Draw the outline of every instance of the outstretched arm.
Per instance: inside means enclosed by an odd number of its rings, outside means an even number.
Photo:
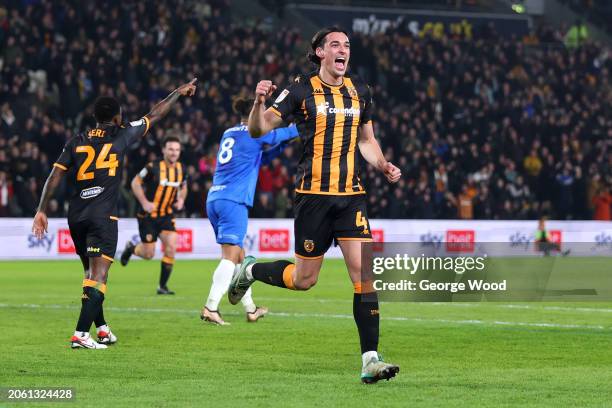
[[[361,125],[358,146],[361,153],[365,160],[378,170],[384,173],[388,181],[395,184],[401,178],[401,170],[386,160],[382,152],[379,144],[374,135],[373,127],[371,123],[368,123]]]
[[[167,115],[173,106],[178,100],[180,96],[190,96],[195,95],[197,78],[193,78],[189,83],[182,85],[172,92],[163,100],[153,107],[151,111],[146,115],[152,125],[160,120]]]
[[[280,127],[283,123],[282,119],[271,111],[265,109],[265,101],[267,97],[273,94],[277,87],[268,80],[263,80],[258,83],[256,89],[256,93],[254,105],[250,113],[248,123],[248,130],[252,137],[257,138],[262,136],[274,129]]]
[[[39,205],[33,223],[32,231],[37,238],[41,239],[47,231],[48,226],[48,222],[46,214],[48,204],[66,171],[54,165],[51,172],[44,185]]]

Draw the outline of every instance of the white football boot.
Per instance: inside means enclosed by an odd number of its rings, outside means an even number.
[[[111,345],[116,343],[117,342],[117,338],[112,332],[108,326],[104,327],[105,326],[102,326],[96,329],[97,331],[98,343],[102,344]]]
[[[98,343],[92,339],[89,333],[85,333],[83,336],[79,336],[73,335],[70,340],[71,348],[75,349],[79,348],[92,349],[106,349],[108,345]]]

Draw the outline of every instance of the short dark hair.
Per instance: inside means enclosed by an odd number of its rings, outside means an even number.
[[[98,123],[110,122],[114,117],[120,113],[120,104],[116,99],[111,97],[104,96],[97,99],[94,105],[94,117]]]
[[[233,111],[237,114],[242,118],[249,116],[251,110],[254,103],[254,99],[242,96],[236,96],[233,98],[232,105]]]
[[[330,26],[322,29],[317,32],[313,37],[311,41],[311,51],[307,55],[308,60],[316,65],[320,65],[320,58],[316,54],[316,48],[325,46],[325,40],[327,35],[334,32],[339,32],[343,33],[348,36],[349,36],[347,31],[337,26]]]
[[[168,135],[163,138],[161,143],[161,147],[164,148],[166,147],[167,143],[172,142],[176,142],[180,144],[181,144],[179,137],[172,135]]]

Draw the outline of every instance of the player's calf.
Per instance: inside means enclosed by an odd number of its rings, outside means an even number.
[[[134,245],[132,250],[132,254],[146,260],[149,260],[153,258],[155,254],[155,243],[143,243],[141,242],[135,245]],[[126,246],[127,249],[127,243]]]
[[[276,286],[293,290],[307,290],[314,286],[317,282],[317,274],[296,274],[296,265],[288,261],[280,260],[280,261],[261,263],[256,263],[247,271],[254,279],[270,285]]]
[[[159,282],[159,286],[156,294],[167,295],[174,294],[174,292],[168,289],[167,284],[173,269],[174,261],[174,257],[172,257],[167,255],[162,258]]]
[[[317,281],[317,277],[313,276],[302,277],[298,276],[294,278],[293,279],[293,287],[292,289],[303,291],[309,290],[311,288],[316,285]]]

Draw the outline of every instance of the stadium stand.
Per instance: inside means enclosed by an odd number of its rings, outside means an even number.
[[[503,39],[486,26],[467,36],[415,36],[399,25],[382,36],[352,36],[352,69],[374,86],[376,131],[386,155],[402,168],[404,179],[396,186],[388,186],[373,169],[364,168],[363,177],[370,192],[370,217],[385,218],[537,219],[542,213],[561,219],[610,218],[610,187],[612,180],[611,49],[589,41],[568,49],[564,44],[564,34],[544,26],[523,39]],[[136,120],[179,82],[196,75],[201,79],[197,97],[187,100],[130,153],[120,208],[120,216],[134,216],[136,204],[127,181],[158,153],[160,139],[169,133],[179,136],[185,146],[182,159],[188,166],[189,190],[184,217],[205,217],[205,195],[210,186],[221,132],[239,121],[231,112],[231,96],[241,93],[251,95],[258,79],[269,78],[281,86],[307,66],[303,53],[303,35],[291,26],[271,31],[260,22],[232,23],[228,1],[212,0],[205,3],[158,1],[153,8],[142,2],[86,2],[41,0],[34,2],[9,1],[0,11],[0,216],[33,216],[47,172],[69,137],[93,124],[92,103],[98,95],[114,95],[121,100],[126,120]],[[299,148],[294,145],[270,165],[263,167],[253,217],[283,217],[291,215],[292,181]],[[65,215],[64,190],[59,189],[51,216]]]

